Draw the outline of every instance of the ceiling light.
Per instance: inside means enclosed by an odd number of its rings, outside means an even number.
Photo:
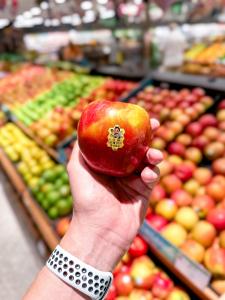
[[[103,5],[107,3],[109,1],[107,0],[97,0],[98,3]]]
[[[142,0],[134,0],[134,3],[138,5],[142,3]]]
[[[88,10],[92,8],[93,6],[92,2],[88,1],[83,1],[80,6],[82,6],[80,7],[84,10]]]
[[[3,28],[9,24],[9,20],[5,18],[6,19],[0,19],[0,28]]]
[[[51,26],[51,20],[50,19],[46,19],[44,23],[44,25],[48,27]]]
[[[57,19],[52,19],[51,24],[53,26],[59,26],[60,25],[60,21]]]
[[[66,0],[56,0],[54,1],[58,4],[62,4],[66,2]]]
[[[72,22],[72,16],[70,15],[66,15],[68,16],[64,16],[61,18],[61,22],[64,24],[71,24]]]
[[[79,15],[78,14],[74,14],[72,18],[72,23],[71,21],[72,25],[76,26],[81,24],[81,19]]]
[[[41,13],[41,9],[38,7],[33,7],[33,9],[32,7],[30,11],[33,16],[36,16],[40,14]]]
[[[114,10],[105,10],[104,13],[100,13],[100,15],[101,19],[105,19],[112,18],[116,15],[115,14]]]
[[[49,6],[48,2],[44,1],[42,2],[41,2],[40,6],[42,10],[45,10],[49,8]]]
[[[32,19],[34,25],[41,25],[43,22],[43,18],[41,17],[36,17]]]

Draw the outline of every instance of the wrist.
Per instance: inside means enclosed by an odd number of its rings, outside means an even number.
[[[77,218],[73,218],[67,232],[60,243],[60,246],[82,261],[102,271],[113,271],[113,270],[126,250],[122,248],[116,243],[112,237],[112,232],[108,231],[100,230],[92,226],[88,226],[87,222],[80,222]]]

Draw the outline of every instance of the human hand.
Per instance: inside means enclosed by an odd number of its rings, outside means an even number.
[[[162,153],[155,149],[150,148],[146,154],[146,165],[139,175],[135,174],[123,178],[109,177],[104,175],[98,174],[91,170],[85,162],[79,150],[78,144],[76,144],[73,151],[68,167],[68,171],[72,193],[74,199],[74,212],[70,227],[67,233],[60,244],[77,257],[89,264],[104,271],[108,271],[112,270],[121,257],[128,249],[143,221],[148,207],[150,194],[159,177],[159,171],[156,166],[162,159]],[[157,129],[159,125],[158,121],[152,118],[151,125],[153,131]]]

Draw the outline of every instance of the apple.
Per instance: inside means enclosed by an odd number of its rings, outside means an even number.
[[[185,146],[178,142],[172,142],[168,147],[168,151],[171,155],[172,154],[180,156],[184,156],[185,152]]]
[[[193,199],[192,198],[189,193],[188,193],[184,190],[180,189],[176,191],[171,194],[171,199],[173,199],[177,205],[177,206],[181,207],[182,206],[187,206],[191,204]]]
[[[198,242],[204,247],[210,247],[213,243],[216,237],[216,230],[214,226],[210,223],[202,220],[203,221],[200,221],[196,224],[191,233],[192,238]]]
[[[189,124],[186,129],[186,132],[189,134],[193,137],[199,136],[201,134],[203,129],[202,125],[198,122],[193,122]]]
[[[115,276],[114,281],[115,288],[116,290],[116,294],[120,295],[121,296],[128,296],[130,294],[134,287],[131,276],[129,274],[125,273],[119,273],[119,274]]]
[[[201,98],[201,101],[204,105],[206,109],[210,107],[213,103],[214,101],[211,97],[207,96],[205,96]]]
[[[183,182],[187,181],[188,179],[192,178],[193,174],[193,169],[191,165],[184,162],[180,164],[175,167],[175,172],[174,172],[177,177]]]
[[[190,123],[191,118],[187,115],[183,114],[184,115],[180,115],[177,119],[178,123],[179,122],[184,126],[185,126]]]
[[[110,287],[110,288],[105,299],[106,300],[115,300],[117,295],[116,290],[116,288],[114,284],[113,283]]]
[[[218,129],[214,127],[210,126],[208,127],[204,130],[203,135],[209,139],[207,140],[213,141],[217,140],[219,136],[219,134],[220,134]]]
[[[193,208],[187,206],[185,207],[180,207],[175,216],[175,221],[179,224],[183,226],[187,231],[191,230],[196,224],[198,221],[198,217],[197,213],[193,210]]]
[[[212,179],[212,174],[211,170],[203,167],[200,167],[195,170],[193,176],[194,174],[194,179],[196,179],[199,184],[202,185],[207,185]]]
[[[191,180],[186,181],[183,187],[184,187],[184,190],[190,194],[190,195],[195,196],[200,187],[199,183],[194,179],[189,179]]]
[[[166,197],[166,193],[164,188],[163,188],[161,184],[157,184],[153,189],[150,197],[150,204],[153,205],[157,204],[158,202]]]
[[[224,293],[225,295],[225,280],[223,279],[216,279],[214,280],[209,284],[212,286],[212,287],[214,291],[217,291],[215,292],[222,296]]]
[[[220,143],[225,144],[225,129],[224,131],[220,133],[220,135],[218,139],[218,142],[222,142]]]
[[[167,300],[191,300],[191,299],[188,295],[187,293],[182,290],[178,288],[174,288],[166,299]]]
[[[170,129],[172,129],[175,134],[176,135],[182,132],[183,130],[183,125],[177,121],[172,121],[174,122],[170,122],[169,125]]]
[[[196,95],[199,99],[200,98],[204,96],[205,94],[205,90],[201,88],[195,88],[192,90],[192,94]]]
[[[163,228],[161,232],[162,236],[174,245],[178,247],[179,247],[183,244],[187,237],[187,233],[186,231],[181,225],[174,222],[167,225]]]
[[[212,168],[215,174],[220,174],[224,176],[225,176],[225,157],[221,158],[219,158],[215,160],[212,164]]]
[[[223,249],[217,246],[214,246],[206,250],[206,251],[204,259],[204,263],[207,269],[215,276],[220,276],[224,277],[225,275],[225,249]]]
[[[154,271],[155,265],[154,264],[148,256],[142,256],[135,259],[134,260],[131,266],[131,270],[130,273],[134,283],[134,286],[138,288],[149,289],[152,287],[153,282],[155,274],[154,275]]]
[[[151,146],[152,147],[156,149],[162,150],[165,149],[166,145],[166,143],[162,138],[158,137],[154,137],[152,141]]]
[[[204,128],[211,126],[213,127],[217,127],[218,122],[217,121],[216,117],[214,115],[210,114],[206,114],[202,116],[199,120],[200,123],[203,127]]]
[[[224,230],[220,232],[219,239],[219,244],[221,248],[225,249],[225,230]]]
[[[206,187],[206,190],[207,194],[213,198],[214,200],[218,202],[223,200],[225,197],[225,190],[221,183],[217,182],[213,182],[209,183]]]
[[[104,101],[95,101],[87,106],[81,116],[78,126],[78,142],[82,155],[89,166],[96,171],[102,173],[113,176],[126,176],[134,172],[140,165],[144,159],[151,140],[151,130],[148,113],[142,108],[136,105],[128,103]],[[101,155],[96,155],[96,153],[101,153]]]
[[[171,175],[167,175],[162,178],[161,183],[162,185],[165,189],[168,194],[170,194],[179,189],[182,187],[182,183],[180,179],[175,175],[173,174],[169,174]]]
[[[201,135],[193,139],[192,146],[197,148],[202,151],[209,143],[209,139],[205,136],[203,135]]]
[[[160,231],[168,224],[168,221],[163,217],[159,215],[155,214],[151,214],[146,217],[147,222],[155,229],[155,230]]]
[[[213,142],[206,146],[205,150],[204,148],[204,153],[206,157],[210,160],[214,160],[221,157],[225,152],[225,145],[223,143],[219,142]]]
[[[174,169],[173,164],[173,163],[167,160],[163,160],[158,166],[160,170],[161,177],[163,177],[172,173],[173,169]]]
[[[218,111],[216,116],[218,121],[221,122],[225,121],[225,109],[222,109]]]
[[[172,220],[174,217],[177,211],[177,206],[175,202],[173,200],[169,199],[166,199],[162,200],[156,205],[155,212],[159,215],[163,217],[167,220]]]
[[[183,144],[181,145],[187,146],[191,145],[192,141],[192,137],[189,135],[185,133],[181,134],[176,138],[176,140],[177,142]]]
[[[200,150],[198,148],[194,147],[190,147],[186,149],[185,158],[197,164],[201,162],[202,158],[202,154]]]
[[[220,122],[218,127],[219,127],[220,130],[225,131],[225,121],[221,121],[223,122]]]
[[[160,299],[164,299],[168,296],[172,289],[173,289],[174,285],[172,281],[172,280],[165,276],[161,273],[158,273],[155,277],[154,282],[152,288],[152,293],[154,297],[158,297]]]
[[[214,176],[212,181],[215,182],[219,183],[224,189],[225,187],[225,177],[222,175],[216,175]]]
[[[183,160],[182,159],[180,156],[176,155],[172,154],[174,155],[169,155],[168,157],[168,161],[172,163],[174,165],[180,165],[178,164],[182,163]]]
[[[152,293],[149,291],[142,289],[144,290],[140,289],[134,289],[131,293],[129,297],[129,300],[153,300]]]
[[[207,221],[211,223],[217,230],[224,230],[225,228],[225,209],[223,208],[214,208],[208,213],[207,217]]]
[[[220,101],[218,108],[221,109],[225,109],[225,99],[224,99]]]
[[[210,196],[206,195],[197,195],[193,200],[192,205],[193,209],[197,212],[200,218],[205,218],[211,210],[215,207],[215,203],[213,199]]]
[[[138,257],[146,254],[148,250],[148,245],[140,236],[136,236],[133,241],[128,251],[129,254],[133,257]]]
[[[181,250],[190,258],[199,263],[201,263],[202,262],[204,257],[205,251],[204,247],[199,243],[194,240],[193,240],[189,239],[191,240],[186,240],[181,247]]]

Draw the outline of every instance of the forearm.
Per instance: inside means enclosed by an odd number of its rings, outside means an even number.
[[[115,266],[123,254],[123,250],[118,248],[113,241],[109,242],[102,236],[98,236],[102,234],[93,229],[87,228],[81,224],[78,224],[77,221],[72,221],[68,231],[60,243],[61,247],[84,262],[102,271],[112,271]],[[30,289],[25,296],[23,300],[48,300],[52,299],[59,300],[61,299],[66,300],[73,300],[90,299],[68,285],[51,272],[47,267],[44,267],[37,277]]]

